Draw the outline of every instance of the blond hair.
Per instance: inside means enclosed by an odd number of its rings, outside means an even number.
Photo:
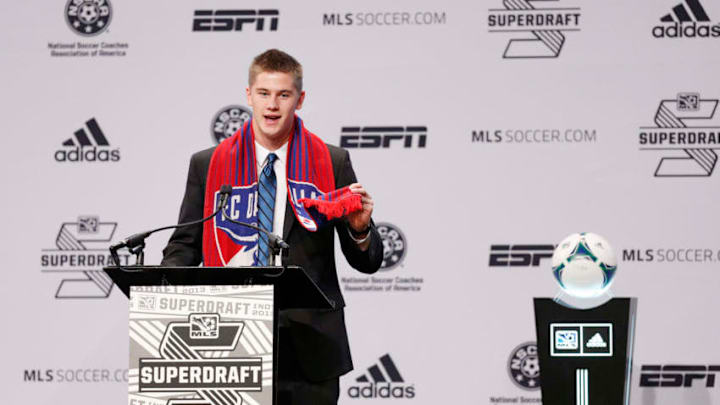
[[[255,57],[249,68],[249,86],[252,87],[258,74],[264,72],[274,72],[291,73],[294,77],[294,84],[299,93],[302,91],[302,77],[303,79],[302,65],[290,55],[277,49],[270,49]]]

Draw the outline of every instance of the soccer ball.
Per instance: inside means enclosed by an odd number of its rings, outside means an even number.
[[[524,375],[528,377],[532,378],[536,377],[539,373],[539,361],[537,357],[527,356],[522,362],[521,370]]]
[[[554,251],[552,258],[552,265],[553,275],[564,291],[572,296],[580,298],[589,298],[596,297],[604,293],[609,288],[617,268],[617,259],[613,248],[603,237],[592,233],[575,233],[563,239]]]
[[[79,8],[78,16],[81,21],[86,24],[90,24],[95,22],[99,18],[100,14],[98,7],[92,3],[87,2],[82,4]]]

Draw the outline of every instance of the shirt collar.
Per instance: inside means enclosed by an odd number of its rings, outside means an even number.
[[[256,141],[255,144],[255,149],[256,163],[258,167],[264,167],[267,157],[271,152],[265,148]],[[285,162],[287,156],[288,142],[286,141],[280,148],[272,152],[277,155],[277,160],[281,162],[284,166]]]

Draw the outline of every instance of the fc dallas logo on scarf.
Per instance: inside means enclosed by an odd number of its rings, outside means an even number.
[[[290,204],[299,223],[312,233],[332,220],[362,209],[361,196],[353,193],[346,187],[333,191],[335,182],[329,150],[322,140],[305,129],[300,119],[295,117],[294,129],[289,141],[287,160],[287,185]],[[218,204],[220,187],[225,184],[232,185],[232,193],[229,199],[228,217],[233,220],[257,225],[258,177],[256,163],[252,120],[248,120],[239,131],[219,145],[211,158],[206,185],[204,209],[205,217],[213,213]],[[257,264],[257,231],[231,222],[217,214],[213,221],[204,223],[203,242],[204,266],[225,266],[236,254],[247,255],[250,263]]]

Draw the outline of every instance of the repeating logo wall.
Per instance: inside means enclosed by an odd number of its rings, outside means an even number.
[[[642,387],[679,387],[690,388],[704,385],[709,388],[716,386],[716,376],[720,371],[720,365],[683,365],[673,364],[671,365],[642,365],[641,370],[640,381],[639,385]]]
[[[545,5],[558,0],[503,0],[504,9],[489,9],[488,16],[488,27],[490,33],[503,33],[511,35],[515,38],[509,40],[502,57],[508,59],[539,58],[554,58],[558,57],[565,43],[565,33],[580,30],[581,9],[577,7],[567,7],[564,3],[556,7],[549,7]],[[546,7],[535,7],[540,4]]]
[[[112,16],[112,8],[109,0],[69,0],[66,5],[65,10],[65,14],[68,25],[78,34],[88,36],[94,36],[106,30],[109,26]]]
[[[375,398],[396,399],[405,398],[410,399],[415,397],[416,393],[414,384],[406,382],[400,373],[395,363],[388,353],[379,358],[378,363],[371,366],[367,369],[367,373],[356,378],[356,384],[349,387],[347,393],[349,397],[354,399],[363,398]]]
[[[76,222],[66,222],[62,224],[55,240],[55,248],[43,249],[40,258],[41,272],[63,274],[70,273],[74,278],[63,278],[55,293],[55,298],[106,298],[110,295],[114,282],[101,270],[105,266],[113,265],[112,260],[108,252],[108,248],[117,227],[117,222],[101,222],[98,216],[79,216]],[[128,265],[130,256],[126,254],[120,254],[121,265]]]
[[[340,277],[346,291],[362,291],[389,292],[393,291],[402,292],[420,292],[424,279],[420,277],[401,275],[392,276],[383,274],[392,272],[402,266],[407,250],[407,240],[404,234],[398,226],[384,222],[378,222],[376,227],[383,241],[383,261],[380,268],[380,272],[375,275],[360,277],[356,276]]]
[[[720,249],[698,248],[683,247],[679,248],[649,248],[645,249],[639,248],[622,249],[622,260],[625,262],[646,263],[681,263],[685,264],[692,263],[713,263],[720,262]]]
[[[540,387],[540,374],[539,361],[537,347],[535,342],[526,342],[516,347],[512,352],[508,362],[508,370],[512,380],[518,387],[529,390],[538,390]]]
[[[720,24],[713,25],[709,16],[699,0],[686,0],[673,7],[671,11],[660,18],[661,24],[654,26],[652,30],[652,35],[656,38],[716,38],[720,36]]]
[[[490,246],[489,267],[539,267],[542,259],[548,259],[552,258],[553,253],[555,246],[551,244],[516,244],[512,245],[508,244],[495,244]]]
[[[370,127],[342,127],[340,142],[340,147],[347,148],[383,148],[400,147],[400,145],[405,148],[425,148],[427,141],[427,126],[392,126],[380,127],[372,126]]]
[[[23,382],[28,383],[68,383],[72,384],[83,383],[122,383],[126,385],[128,381],[128,369],[89,368],[85,367],[69,367],[67,368],[39,369],[27,369],[23,370]]]
[[[131,288],[129,326],[130,342],[129,399],[131,403],[152,405],[177,404],[219,405],[268,403],[272,401],[273,379],[273,286],[153,286]]]
[[[244,30],[265,31],[267,25],[268,31],[277,31],[279,16],[279,10],[275,9],[262,9],[258,10],[250,9],[220,9],[216,10],[208,9],[195,10],[192,28],[192,31],[243,31]]]
[[[64,15],[67,25],[75,34],[88,39],[103,33],[109,33],[108,28],[112,19],[113,10],[109,0],[69,0],[64,9]],[[51,57],[126,57],[130,46],[127,42],[106,40],[100,41],[50,41],[47,44]]]
[[[678,94],[676,98],[661,100],[654,118],[655,126],[648,126],[640,127],[638,139],[640,150],[658,152],[672,155],[662,157],[659,162],[654,173],[654,177],[708,177],[713,173],[718,157],[715,150],[720,149],[720,123],[717,114],[718,99],[710,98],[702,98],[698,92],[684,92]]]
[[[407,26],[430,25],[444,25],[447,21],[447,16],[445,11],[369,11],[365,12],[346,12],[324,13],[322,18],[323,26],[361,26],[365,27],[380,26]]]
[[[95,118],[86,121],[86,127],[76,130],[73,135],[62,143],[63,147],[54,153],[54,157],[57,162],[118,162],[120,159],[120,152],[119,148],[112,148],[107,138]],[[86,128],[88,129],[90,134],[86,133]]]
[[[540,388],[540,370],[537,346],[535,342],[525,342],[515,347],[510,354],[506,366],[508,375],[515,386],[525,391],[533,391],[537,392]],[[494,395],[489,398],[489,404],[521,403],[541,403],[541,397],[530,397],[523,395],[506,394],[504,395]]]
[[[396,226],[389,223],[378,223],[376,227],[383,241],[383,261],[380,270],[383,271],[387,271],[392,269],[399,265],[405,257],[407,246],[405,237],[401,230]]]
[[[238,105],[231,105],[223,108],[216,113],[211,123],[211,134],[216,144],[218,144],[235,134],[252,116],[252,111],[248,108]]]
[[[485,144],[556,144],[579,143],[593,143],[597,142],[597,130],[591,129],[568,128],[566,129],[534,128],[530,129],[493,129],[473,130],[471,133],[471,142]]]

